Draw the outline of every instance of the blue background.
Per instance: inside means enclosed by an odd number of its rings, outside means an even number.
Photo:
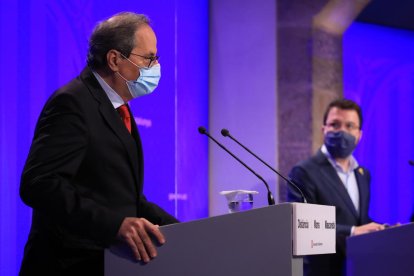
[[[344,96],[353,99],[362,106],[364,119],[362,140],[355,153],[359,163],[365,166],[371,171],[372,177],[371,191],[372,195],[370,212],[372,217],[380,222],[397,223],[407,222],[413,210],[414,204],[414,167],[407,163],[414,158],[414,32],[362,23],[355,23],[346,31],[343,42]]]
[[[96,22],[104,19],[118,12],[128,10],[149,15],[158,38],[158,47],[163,75],[158,89],[150,96],[131,101],[131,106],[140,128],[145,154],[145,191],[149,199],[156,202],[183,221],[191,220],[208,216],[209,203],[208,170],[208,149],[207,140],[196,132],[198,125],[208,126],[209,106],[218,105],[222,99],[209,103],[209,71],[209,54],[212,35],[209,31],[209,4],[208,0],[142,1],[98,1],[94,0],[78,1],[51,0],[1,1],[0,6],[0,51],[1,55],[0,78],[0,269],[0,275],[17,275],[31,221],[31,209],[23,204],[18,195],[20,175],[28,152],[37,118],[44,103],[53,91],[77,75],[85,65],[88,38]],[[362,104],[365,120],[363,128],[364,134],[356,153],[359,162],[370,169],[373,175],[371,214],[375,219],[390,223],[407,222],[414,205],[414,167],[408,166],[408,159],[414,159],[414,125],[413,121],[414,85],[414,36],[412,32],[366,24],[356,23],[345,33],[343,44],[344,80],[344,95]],[[223,77],[231,75],[232,66],[220,68],[210,68],[212,74],[219,74]],[[275,43],[274,38],[264,39],[261,43]],[[227,13],[223,11],[220,22],[225,22]],[[228,27],[226,31],[230,37],[234,29]],[[236,90],[230,99],[239,97]],[[265,75],[263,82],[269,81]]]
[[[17,275],[31,222],[31,210],[21,202],[18,194],[20,175],[30,147],[35,125],[41,109],[50,94],[59,87],[78,75],[85,65],[88,39],[96,23],[122,11],[133,11],[148,15],[153,23],[153,27],[158,37],[158,52],[162,69],[162,77],[159,87],[151,96],[140,98],[131,102],[131,107],[139,127],[143,144],[145,163],[145,192],[149,200],[156,202],[183,221],[208,216],[207,140],[201,138],[197,131],[198,125],[207,125],[208,111],[208,1],[107,1],[65,1],[45,0],[27,1],[1,1],[0,6],[0,51],[3,57],[0,68],[1,97],[0,102],[0,258],[0,275]]]

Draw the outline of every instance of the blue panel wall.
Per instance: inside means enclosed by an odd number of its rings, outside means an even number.
[[[408,160],[414,159],[414,42],[414,32],[359,23],[354,23],[345,34],[343,47],[344,55],[344,95],[361,104],[365,120],[362,140],[356,152],[359,162],[370,169],[372,174],[372,191],[371,214],[376,220],[393,223],[407,222],[413,210],[414,204],[414,167],[408,165]]]
[[[276,199],[278,196],[275,192],[279,178],[255,158],[231,140],[222,136],[219,130],[226,128],[240,141],[273,167],[277,167],[277,115],[276,108],[277,104],[276,77],[277,73],[276,40],[276,2],[272,0],[252,1],[222,0],[211,0],[210,5],[211,12],[210,21],[210,85],[209,130],[212,135],[266,180]],[[245,168],[213,142],[210,142],[209,149],[210,175],[210,215],[217,215],[228,213],[227,202],[224,196],[220,195],[220,191],[238,189],[255,190],[260,193],[254,197],[254,208],[267,206],[267,192],[264,183]]]
[[[150,96],[131,101],[131,105],[141,132],[145,157],[145,191],[149,199],[156,202],[183,221],[208,216],[207,141],[200,139],[195,126],[207,124],[208,70],[208,9],[207,0],[195,1],[182,0],[168,1],[132,1],[86,0],[80,1],[48,0],[0,1],[0,51],[2,55],[0,70],[0,266],[0,275],[17,275],[31,220],[31,210],[21,202],[18,193],[20,175],[28,152],[37,118],[44,103],[53,91],[77,75],[85,65],[88,38],[96,22],[104,19],[118,12],[127,10],[147,14],[151,19],[158,38],[158,48],[162,70],[162,77],[159,88]]]

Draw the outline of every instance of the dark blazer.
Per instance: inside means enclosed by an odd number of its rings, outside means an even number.
[[[307,275],[341,275],[344,268],[346,238],[349,236],[352,226],[359,226],[373,221],[369,217],[368,212],[370,197],[370,175],[369,171],[362,167],[358,167],[354,172],[356,177],[359,193],[359,212],[357,212],[347,191],[333,167],[323,153],[319,150],[315,156],[296,165],[291,171],[289,176],[294,182],[302,190],[307,201],[312,204],[330,205],[336,207],[336,231],[337,235],[336,244],[336,254],[323,255],[310,257],[305,260]],[[300,195],[296,190],[288,189],[288,201],[303,202]]]
[[[82,252],[93,252],[102,257],[103,248],[108,247],[115,239],[120,226],[125,217],[143,217],[155,224],[163,225],[178,221],[155,204],[148,202],[143,194],[143,160],[141,143],[135,122],[132,119],[132,136],[128,131],[108,98],[89,68],[85,68],[79,76],[53,94],[46,103],[38,120],[31,148],[21,178],[20,194],[23,201],[33,208],[32,225],[23,260],[22,271],[29,271],[25,267],[35,266],[42,271],[44,265],[51,267],[65,266],[77,261]],[[39,252],[45,261],[38,260]]]

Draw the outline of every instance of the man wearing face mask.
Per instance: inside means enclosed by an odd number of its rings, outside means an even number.
[[[136,259],[147,263],[158,254],[154,243],[164,243],[165,239],[157,226],[178,222],[175,218],[156,205],[147,201],[143,193],[143,159],[140,137],[128,103],[132,99],[151,93],[156,87],[160,78],[160,66],[157,55],[156,37],[146,16],[133,13],[120,13],[98,24],[91,35],[87,59],[88,65],[79,76],[53,94],[44,106],[37,124],[31,148],[21,178],[20,194],[23,201],[33,209],[32,226],[25,249],[20,275],[103,275],[104,263],[103,250],[116,243],[125,243],[131,250]]]
[[[304,261],[304,275],[346,275],[345,268],[346,268],[345,257],[346,250],[345,245],[347,237],[382,230],[384,226],[374,222],[370,219],[368,212],[370,197],[370,174],[368,170],[360,166],[352,154],[362,136],[362,124],[363,120],[361,109],[355,102],[345,99],[339,99],[330,103],[324,115],[322,131],[324,135],[324,143],[318,152],[313,157],[298,164],[290,171],[290,177],[302,190],[308,203],[336,206],[336,254],[318,255],[306,257]],[[288,201],[302,202],[303,200],[300,194],[295,189],[288,189]]]

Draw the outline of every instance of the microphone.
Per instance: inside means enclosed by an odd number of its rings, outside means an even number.
[[[205,135],[212,140],[219,146],[234,158],[246,168],[262,181],[265,185],[268,192],[267,198],[268,200],[268,204],[271,205],[275,205],[274,197],[273,196],[270,190],[268,185],[265,180],[247,165],[237,157],[231,152],[223,145],[210,135],[204,127],[200,126],[198,129],[199,133]]]
[[[408,163],[412,166],[414,166],[414,161],[413,160],[409,160]]]
[[[302,191],[297,185],[293,183],[293,181],[287,178],[280,173],[263,160],[249,149],[245,146],[242,144],[230,134],[229,130],[223,128],[221,131],[221,133],[224,137],[228,137],[231,139],[255,157],[265,165],[288,183],[298,191],[301,195],[305,204],[307,201]]]

